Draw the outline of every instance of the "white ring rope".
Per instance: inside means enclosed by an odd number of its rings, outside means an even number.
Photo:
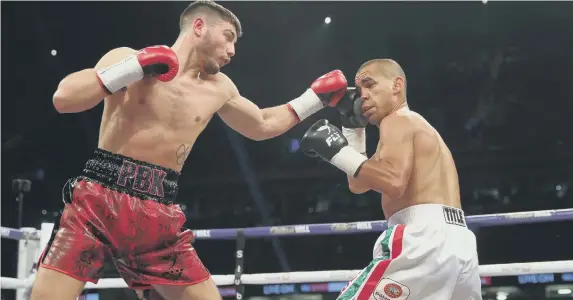
[[[330,282],[335,281],[350,281],[357,275],[360,270],[334,270],[332,271],[288,272],[280,273],[243,274],[241,278],[242,284],[252,284],[256,285],[269,284],[292,283]],[[555,261],[483,265],[479,267],[481,276],[509,276],[544,273],[556,273],[573,272],[573,260],[568,260],[564,261]],[[87,283],[85,289],[123,288],[127,288],[127,284],[120,278],[99,279],[98,284]],[[33,282],[34,278],[33,276],[27,279],[20,279],[1,277],[0,286],[3,289],[20,289],[29,287]],[[218,286],[234,285],[234,275],[213,275],[212,277]]]

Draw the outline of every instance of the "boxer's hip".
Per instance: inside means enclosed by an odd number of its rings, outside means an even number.
[[[91,157],[87,162],[81,175],[69,181],[72,189],[76,182],[83,180],[97,183],[103,188],[126,194],[137,198],[141,200],[152,200],[164,204],[174,204],[178,191],[178,180],[180,173],[173,170],[121,155],[112,153],[101,149],[96,149]]]
[[[146,253],[155,249],[162,249],[169,245],[174,245],[177,241],[194,239],[192,233],[182,228],[187,218],[180,207],[174,203],[178,190],[177,186],[178,172],[165,168],[99,149],[96,149],[93,155],[87,162],[82,174],[69,180],[63,188],[62,195],[66,205],[60,218],[55,225],[56,230],[62,229],[60,240],[72,241],[84,241],[88,244],[95,241],[102,247],[112,249],[114,256],[126,259],[137,253]]]
[[[445,252],[440,255],[447,255],[467,257],[473,256],[475,252],[475,247],[469,247],[470,243],[475,245],[475,235],[467,228],[465,218],[464,212],[460,209],[448,206],[436,204],[419,204],[402,209],[390,217],[388,221],[388,229],[379,237],[374,246],[373,257],[388,256],[388,252],[392,249],[390,241],[401,241],[402,245],[416,245],[417,252],[423,249],[429,252]]]
[[[454,207],[438,204],[418,204],[402,209],[391,216],[388,221],[388,227],[400,224],[409,225],[409,224],[430,225],[454,225],[468,228],[467,227],[463,210]]]

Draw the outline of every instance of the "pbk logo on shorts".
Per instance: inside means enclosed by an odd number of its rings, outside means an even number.
[[[410,294],[410,289],[406,286],[400,283],[395,281],[388,278],[383,278],[378,284],[375,289],[371,298],[369,299],[380,300],[403,300],[407,299]]]
[[[132,189],[136,191],[152,195],[163,198],[164,196],[163,182],[167,174],[165,171],[147,166],[141,165],[128,161],[124,161],[118,177],[117,184],[121,186],[126,187],[128,179],[132,179],[130,183]]]

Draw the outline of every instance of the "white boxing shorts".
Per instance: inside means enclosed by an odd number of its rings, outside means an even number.
[[[341,292],[337,299],[344,300],[481,300],[481,284],[475,234],[467,228],[463,211],[452,207],[436,204],[422,204],[406,208],[391,216],[388,222],[388,227],[377,240],[373,252],[373,261],[354,278]]]

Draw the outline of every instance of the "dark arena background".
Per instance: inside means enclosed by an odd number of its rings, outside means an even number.
[[[360,2],[220,2],[240,18],[245,34],[236,44],[236,57],[222,71],[232,78],[242,94],[262,108],[278,105],[298,96],[315,78],[333,69],[340,69],[351,79],[360,65],[369,59],[385,57],[400,62],[408,78],[408,101],[411,109],[422,114],[441,134],[452,152],[458,168],[463,210],[469,215],[564,209],[573,208],[573,2]],[[53,223],[62,212],[62,187],[69,177],[78,174],[97,145],[102,104],[89,111],[75,114],[58,114],[52,104],[52,96],[60,80],[69,73],[92,67],[107,50],[125,45],[137,49],[152,45],[172,45],[178,34],[178,17],[189,2],[2,2],[2,95],[2,237],[9,228],[33,227],[39,230],[42,223]],[[238,228],[383,220],[379,194],[372,192],[354,196],[348,189],[345,175],[330,165],[299,153],[299,139],[314,121],[326,117],[339,126],[338,112],[325,109],[281,136],[261,142],[251,141],[231,130],[216,115],[196,143],[182,171],[178,201],[186,214],[188,229]],[[372,258],[372,245],[381,232],[372,230],[357,234],[280,236],[280,232],[304,232],[309,227],[274,227],[277,237],[247,238],[242,254],[243,274],[363,269]],[[477,236],[480,265],[573,260],[573,221],[550,221],[472,227]],[[554,272],[550,270],[535,274],[482,277],[483,299],[573,299],[573,272]],[[275,282],[271,284],[245,284],[242,298],[255,300],[294,299],[323,300],[335,299],[347,280],[288,283]],[[236,240],[208,240],[211,231],[198,231],[194,246],[212,275],[236,274]],[[2,277],[18,278],[19,241],[2,238]],[[122,288],[86,289],[84,300],[138,299],[134,291]],[[379,134],[375,127],[368,127],[368,153],[374,153]],[[235,287],[231,282],[219,288],[225,299],[235,299]],[[2,299],[16,299],[16,290],[7,288],[3,278]],[[111,265],[102,276],[115,279],[119,276]],[[30,183],[29,190],[22,191],[22,184]],[[372,223],[356,224],[368,229]],[[539,214],[551,216],[552,211]]]

